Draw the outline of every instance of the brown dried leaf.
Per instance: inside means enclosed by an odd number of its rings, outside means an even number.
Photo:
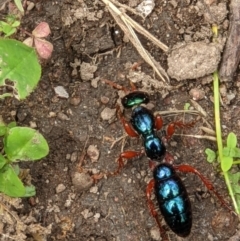
[[[41,58],[46,59],[50,58],[53,50],[53,45],[49,42],[45,40],[37,38],[35,38],[34,41],[35,47],[38,53]]]
[[[29,37],[23,41],[23,43],[30,47],[34,46],[33,45],[33,38],[31,37]]]
[[[41,38],[46,37],[51,33],[48,23],[44,22],[41,22],[32,32],[32,33],[34,36],[35,37]]]

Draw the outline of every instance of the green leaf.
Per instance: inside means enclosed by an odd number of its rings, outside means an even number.
[[[15,3],[18,9],[23,13],[24,11],[21,1],[22,0],[14,0]]]
[[[5,85],[5,81],[9,80],[13,82],[14,96],[19,99],[23,99],[27,97],[33,90],[36,86],[39,81],[41,73],[41,67],[39,63],[38,64],[38,59],[35,50],[18,41],[11,39],[0,39],[0,86]]]
[[[37,195],[36,194],[36,190],[34,186],[32,185],[30,186],[25,186],[25,193],[24,197],[29,197]]]
[[[240,158],[240,149],[236,147],[237,148],[234,148],[235,157],[234,155],[235,158]]]
[[[22,182],[18,177],[11,166],[9,165],[8,165],[4,167],[4,170],[1,170],[0,173],[0,192],[1,192],[11,197],[23,197],[25,194],[26,193],[25,188]]]
[[[1,29],[5,34],[9,34],[14,28],[9,24],[5,22],[1,22]]]
[[[236,184],[237,185],[240,179],[240,173],[239,172],[235,173],[230,173],[229,171],[228,176],[229,174],[229,178],[232,184]]]
[[[240,194],[240,185],[238,184],[233,184],[230,186],[232,186],[234,193],[236,193]]]
[[[216,160],[216,153],[212,150],[208,148],[205,150],[205,152],[207,156],[207,160],[210,164],[211,163],[215,160]]]
[[[189,110],[190,106],[190,103],[185,103],[184,108],[184,110]]]
[[[7,162],[7,161],[1,153],[0,155],[0,169],[2,169]]]
[[[223,156],[230,156],[230,148],[228,147],[224,147],[223,150]]]
[[[7,128],[5,124],[1,119],[0,122],[0,136],[4,136],[7,131]]]
[[[12,165],[12,167],[17,176],[19,176],[20,172],[20,168],[18,164],[14,164],[16,165]]]
[[[232,167],[233,159],[232,157],[227,156],[223,156],[222,160],[221,161],[221,168],[223,172],[227,172]]]
[[[20,21],[15,21],[10,25],[13,27],[18,27],[20,25]]]
[[[240,187],[239,183],[240,179],[240,174],[239,172],[235,173],[233,173],[233,174],[229,172],[228,174],[230,182],[231,188],[232,186],[233,194],[237,204],[236,206],[237,212],[240,213]]]
[[[10,129],[17,126],[17,123],[13,121],[14,122],[11,122],[6,126]]]
[[[44,157],[48,154],[49,150],[48,144],[47,143],[43,136],[36,130],[26,127],[14,127],[9,130],[8,134],[4,139],[4,149],[7,156],[9,160],[14,161],[20,160],[23,161],[27,161],[31,160],[32,161],[40,159]]]
[[[232,132],[230,132],[227,138],[227,147],[231,148],[235,148],[237,144],[237,139],[236,135]]]
[[[16,29],[15,28],[11,28],[7,33],[6,31],[5,38],[10,36],[16,32]]]

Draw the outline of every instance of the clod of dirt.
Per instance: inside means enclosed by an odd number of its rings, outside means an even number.
[[[235,232],[238,222],[237,217],[229,212],[225,211],[219,211],[213,218],[211,223],[213,230],[216,234],[224,230],[228,231],[229,235],[233,235]]]
[[[83,215],[84,219],[87,219],[93,216],[93,212],[90,212],[89,209],[86,209],[82,211],[81,214]]]
[[[101,100],[100,98],[101,102],[101,103],[106,104],[109,102],[109,98],[105,96],[101,96]]]
[[[91,85],[93,88],[97,88],[98,87],[98,83],[100,79],[100,77],[97,77],[91,80]]]
[[[85,173],[83,173],[75,172],[72,176],[72,182],[74,186],[78,191],[82,191],[90,188],[93,184],[93,180],[89,174]]]
[[[238,241],[240,236],[240,231],[238,230],[236,234],[229,239],[228,241]]]
[[[151,13],[155,6],[155,4],[154,0],[143,0],[136,8],[137,11],[141,13],[144,17],[146,17]]]
[[[97,162],[99,158],[100,153],[96,146],[94,145],[90,145],[87,150],[87,154],[91,160],[93,162]]]
[[[94,76],[94,72],[97,70],[97,66],[95,65],[91,65],[90,63],[82,62],[82,63],[80,67],[80,72],[81,78],[83,81],[87,81],[93,79]]]
[[[78,106],[79,105],[81,101],[80,97],[71,97],[70,100],[70,104],[74,106]]]
[[[63,192],[66,188],[67,187],[63,184],[59,184],[56,188],[56,193],[60,193]]]
[[[60,111],[57,115],[58,119],[65,121],[65,120],[69,120],[69,117],[65,114],[61,112]]]
[[[76,152],[74,152],[72,153],[70,158],[71,162],[73,162],[77,161],[78,157],[78,153]]]
[[[150,230],[151,238],[154,240],[160,240],[160,232],[158,228],[153,228]]]
[[[227,8],[226,3],[220,3],[217,5],[213,5],[209,6],[209,11],[204,10],[204,17],[206,21],[210,23],[219,24],[223,22],[226,17],[228,12]]]
[[[220,48],[216,45],[212,43],[208,44],[203,42],[192,42],[186,44],[176,45],[173,49],[171,53],[168,58],[168,71],[169,76],[178,80],[194,79],[205,76],[214,72],[217,68],[221,57],[221,53]]]
[[[106,108],[105,107],[101,113],[101,118],[104,120],[111,120],[115,117],[116,113],[116,109],[111,109],[107,107]]]
[[[190,90],[189,94],[193,100],[197,101],[203,99],[205,96],[205,92],[203,90],[196,88],[194,88]]]

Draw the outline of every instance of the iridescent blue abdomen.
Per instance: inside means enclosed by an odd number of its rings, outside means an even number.
[[[163,144],[161,139],[157,136],[152,134],[145,137],[144,141],[143,145],[144,144],[146,154],[148,157],[149,158],[153,160],[162,160],[166,152],[166,148]]]
[[[137,106],[139,107],[134,108],[132,112],[131,119],[132,120],[130,120],[133,127],[138,134],[143,136],[144,137],[148,135],[153,133],[154,123],[154,117],[152,113],[146,108],[142,106]]]
[[[173,232],[182,237],[188,236],[191,230],[192,222],[192,217],[191,204],[185,187],[179,176],[175,173],[174,167],[166,163],[162,163],[155,168],[153,173],[155,182],[155,192],[160,209],[163,216],[166,222]]]

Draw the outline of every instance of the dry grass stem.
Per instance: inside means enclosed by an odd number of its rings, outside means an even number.
[[[203,115],[201,116],[207,117],[207,113],[206,112],[200,105],[201,104],[199,104],[195,101],[194,100],[190,100],[195,109],[201,114]]]
[[[109,0],[102,0],[106,5],[109,11],[119,26],[132,43],[137,50],[141,56],[153,69],[157,74],[164,82],[169,81],[169,78],[165,70],[158,64],[156,64],[157,62],[146,50],[142,45],[135,32],[134,29],[141,33],[142,34],[160,48],[165,51],[168,51],[168,47],[162,43],[156,38],[147,31],[125,13],[121,11]]]
[[[202,135],[192,135],[178,134],[174,134],[174,136],[179,136],[183,137],[181,136],[186,137],[191,137],[199,139],[204,139],[216,142],[216,137],[212,136]]]

